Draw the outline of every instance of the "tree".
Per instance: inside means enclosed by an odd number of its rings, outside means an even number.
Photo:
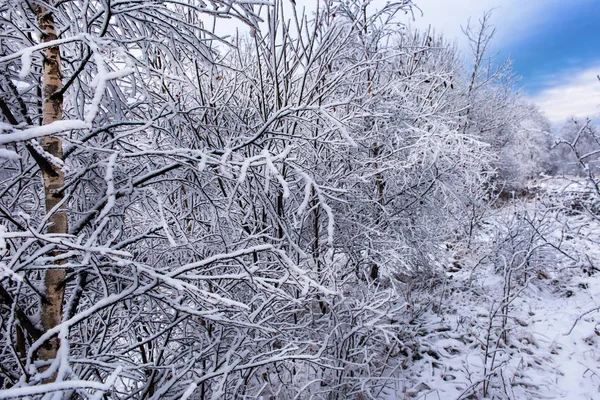
[[[548,135],[540,132],[548,129],[548,122],[529,104],[523,99],[515,88],[518,79],[512,70],[511,61],[507,60],[498,66],[494,55],[489,54],[495,33],[495,29],[491,22],[492,12],[486,12],[475,26],[469,23],[464,30],[471,47],[472,57],[468,83],[464,89],[465,107],[463,125],[465,131],[477,136],[490,146],[490,151],[493,158],[492,165],[496,171],[489,184],[499,192],[506,191],[523,190],[526,178],[532,176],[533,170],[540,171],[544,169],[544,162],[541,158],[533,156],[533,152],[549,150]],[[528,154],[514,153],[518,149],[522,150],[525,143],[530,150]],[[538,150],[534,150],[538,146],[542,147]]]
[[[549,121],[545,118],[535,106],[525,103],[521,100],[516,105],[523,111],[514,127],[514,131],[510,138],[500,151],[498,163],[498,175],[505,180],[504,186],[506,190],[525,190],[528,180],[537,178],[543,174],[547,174],[552,171],[551,150],[553,143]]]
[[[283,320],[294,313],[289,306],[298,302],[291,292],[310,297],[322,289],[270,239],[270,233],[245,224],[244,198],[231,207],[229,198],[238,188],[232,173],[263,168],[275,177],[285,154],[258,153],[254,158],[243,154],[280,119],[294,112],[288,108],[276,112],[256,129],[251,120],[235,123],[234,100],[224,96],[238,85],[235,80],[223,87],[217,50],[207,43],[217,39],[201,27],[200,14],[241,18],[256,26],[257,17],[248,1],[241,4],[215,2],[213,10],[190,4],[154,3],[141,7],[133,3],[63,3],[37,10],[51,41],[35,45],[34,15],[27,3],[11,2],[2,10],[3,28],[10,39],[3,51],[5,93],[10,94],[1,107],[5,120],[14,126],[3,125],[2,143],[14,148],[5,152],[8,175],[3,185],[3,218],[7,224],[3,254],[10,280],[4,279],[2,292],[8,321],[17,318],[27,337],[8,326],[3,358],[5,395],[34,394],[57,389],[83,395],[83,389],[126,391],[140,397],[178,396],[197,385],[203,395],[219,395],[232,370],[251,376],[262,365],[288,358],[314,358],[303,346],[285,344],[273,353],[257,353],[258,347],[250,338],[276,332],[275,325],[252,322],[270,307],[282,307]],[[45,136],[53,155],[34,142],[27,143],[53,166],[48,175],[66,171],[66,181],[52,180],[49,189],[56,203],[49,203],[47,214],[38,211],[36,164],[22,151],[23,141]],[[46,90],[44,96],[55,101],[45,128],[35,127],[39,100],[40,63],[54,62],[50,78],[59,77],[58,44],[62,52],[64,85],[52,81],[55,92]],[[41,332],[31,312],[39,306],[52,319]],[[36,362],[49,338],[60,343],[60,351],[40,355],[47,363]],[[50,224],[65,216],[55,204],[68,205],[70,228]],[[50,18],[61,28],[61,39],[52,40]],[[40,273],[48,271],[49,284],[39,291]],[[69,144],[61,160],[60,139],[49,139],[57,135]],[[239,126],[248,130],[248,134],[226,136]],[[37,51],[45,49],[55,58],[40,59]],[[60,121],[61,96],[67,119]],[[188,372],[199,363],[203,373]],[[199,338],[189,332],[204,332]],[[62,292],[66,300],[62,313]]]
[[[416,312],[406,310],[414,286],[432,287],[444,271],[445,242],[460,242],[475,223],[462,217],[484,200],[492,172],[489,136],[498,112],[513,98],[500,81],[481,90],[479,72],[471,82],[462,75],[457,51],[440,37],[398,26],[399,17],[412,9],[411,1],[392,2],[379,9],[361,1],[327,1],[310,15],[281,0],[268,4],[258,0],[199,2],[76,2],[40,3],[47,12],[26,2],[11,1],[1,7],[2,126],[0,224],[0,295],[5,305],[0,312],[6,331],[0,340],[2,397],[26,396],[144,398],[294,397],[306,394],[331,398],[378,395],[398,374],[390,373],[388,360],[403,347],[401,336]],[[235,18],[248,24],[251,33],[225,40],[203,26],[213,20]],[[39,37],[38,24],[51,32],[47,19],[53,19],[58,35]],[[481,109],[474,98],[494,97]],[[57,351],[43,355],[47,342]],[[52,91],[41,87],[52,76]],[[38,206],[49,198],[47,209]]]
[[[589,172],[593,173],[597,173],[598,169],[598,129],[590,119],[582,119],[572,118],[567,121],[558,129],[557,136],[557,145],[553,152],[556,156],[555,167],[559,173],[570,175],[585,175]]]

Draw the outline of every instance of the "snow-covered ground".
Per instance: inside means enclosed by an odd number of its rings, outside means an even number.
[[[415,341],[404,363],[399,382],[385,394],[390,399],[587,399],[600,399],[600,272],[595,266],[600,267],[600,221],[577,205],[573,205],[582,183],[575,186],[564,180],[555,180],[538,186],[539,193],[521,204],[506,206],[479,231],[480,246],[488,255],[473,250],[471,258],[460,271],[448,275],[447,289],[439,290],[440,306],[420,318]],[[529,262],[518,255],[530,255]]]
[[[600,399],[600,351],[598,344],[600,337],[600,313],[597,309],[600,305],[600,279],[597,273],[595,276],[572,280],[572,288],[558,293],[549,293],[543,290],[539,295],[525,297],[516,304],[517,308],[532,314],[530,326],[526,330],[534,340],[535,346],[534,351],[548,361],[548,368],[537,373],[530,372],[531,378],[537,378],[540,386],[545,390],[540,390],[540,397],[575,399]]]

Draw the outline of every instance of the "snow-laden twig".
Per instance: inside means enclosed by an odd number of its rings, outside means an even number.
[[[3,126],[2,130],[10,132],[10,133],[0,135],[0,144],[6,144],[15,142],[26,141],[39,137],[53,135],[73,130],[79,130],[91,128],[87,122],[79,120],[59,120],[45,125],[32,127],[24,129],[7,129]]]
[[[85,116],[85,122],[91,124],[95,118],[100,108],[100,104],[108,81],[122,78],[134,72],[134,68],[127,67],[121,70],[108,72],[106,68],[105,63],[97,44],[93,41],[89,41],[89,46],[93,53],[97,69],[97,73],[91,85],[93,87],[95,86],[94,96],[89,106],[87,114]]]
[[[0,280],[4,278],[4,277],[8,277],[13,280],[17,282],[21,282],[23,278],[12,270],[7,265],[2,259],[8,254],[8,249],[6,239],[8,237],[5,225],[0,225]]]
[[[2,148],[0,148],[0,158],[2,158],[10,160],[16,160],[21,159],[21,156],[17,153],[14,151]]]
[[[65,164],[63,160],[59,158],[54,156],[48,152],[39,144],[37,140],[33,139],[28,142],[35,150],[39,155],[45,159],[51,164],[67,173],[69,171],[65,168]]]
[[[84,34],[79,34],[66,38],[58,39],[41,43],[37,45],[25,48],[13,53],[6,56],[0,57],[0,63],[5,63],[14,59],[21,58],[23,61],[23,55],[28,54],[25,58],[31,57],[31,53],[45,49],[45,48],[58,46],[76,41],[82,41],[87,39],[88,35]],[[26,66],[30,68],[30,64],[28,65],[23,65],[20,75],[27,75],[29,70]]]
[[[116,199],[115,193],[114,180],[114,171],[119,153],[115,151],[109,158],[106,166],[105,181],[107,186],[106,193],[107,201],[99,216],[98,215],[98,220],[102,220],[110,211],[114,207]]]
[[[184,393],[182,395],[181,400],[187,400],[193,394],[197,387],[197,384],[193,382],[188,386],[188,387]]]
[[[277,179],[281,186],[283,190],[283,195],[282,193],[283,198],[288,198],[290,194],[289,187],[287,183],[283,177],[279,172],[275,166],[268,150],[269,149],[264,148],[261,154],[264,158],[266,163],[266,167],[265,176],[272,174]],[[265,190],[268,190],[268,181],[265,184]]]
[[[160,222],[171,246],[172,247],[176,247],[178,246],[172,235],[167,222],[164,211],[161,198],[157,191],[151,188],[149,190],[153,195],[157,204],[157,208],[156,212],[157,212],[160,219]]]
[[[296,170],[302,177],[307,183],[305,187],[305,197],[303,202],[297,211],[298,214],[305,209],[308,204],[306,192],[310,190],[309,186],[314,189],[316,195],[319,200],[319,204],[321,208],[325,211],[328,217],[327,233],[328,243],[332,247],[334,240],[335,226],[335,222],[333,212],[330,206],[328,205],[324,195],[321,190],[321,189],[311,177],[300,169],[296,168]]]
[[[265,244],[263,245],[258,245],[229,252],[229,253],[218,254],[197,262],[186,264],[167,274],[168,277],[176,277],[187,272],[198,268],[203,266],[208,265],[217,261],[239,257],[245,255],[252,254],[255,252],[259,252],[271,250],[275,247],[269,244]]]
[[[122,367],[117,367],[114,371],[104,383],[91,381],[92,380],[73,380],[60,382],[56,382],[33,386],[17,387],[0,391],[0,399],[6,399],[33,396],[49,393],[57,392],[61,392],[80,389],[93,389],[97,390],[96,397],[92,397],[95,399],[101,398],[104,393],[111,390],[122,370]]]
[[[576,326],[583,317],[590,314],[595,312],[600,311],[600,307],[595,307],[581,314],[576,318],[568,332],[564,333],[563,332],[563,336],[567,336],[571,334]]]
[[[348,132],[345,126],[334,116],[329,113],[325,108],[326,107],[321,107],[319,111],[320,111],[322,115],[326,116],[328,120],[332,122],[340,133],[346,140],[350,146],[357,148],[358,146],[357,144]]]

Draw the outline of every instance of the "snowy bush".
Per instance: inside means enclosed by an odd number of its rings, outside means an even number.
[[[328,1],[312,15],[281,1],[97,2],[10,2],[0,6],[1,129],[0,142],[0,293],[3,334],[0,338],[0,397],[185,399],[190,398],[376,398],[402,391],[405,370],[428,363],[433,369],[460,347],[455,340],[472,347],[480,361],[472,375],[472,392],[487,394],[499,388],[498,375],[506,363],[489,352],[507,347],[511,305],[550,256],[544,217],[521,210],[486,229],[493,215],[491,188],[501,179],[520,185],[544,163],[537,147],[521,157],[529,163],[507,160],[509,151],[542,123],[518,118],[506,68],[493,74],[483,68],[484,52],[475,52],[475,69],[466,74],[457,51],[440,36],[397,25],[414,4],[407,0],[376,8],[360,1]],[[483,319],[465,315],[462,321],[476,332],[451,339],[445,314],[453,314],[449,296],[484,291],[471,285],[473,276],[484,271],[496,277],[503,292],[488,292]],[[235,19],[250,32],[226,40],[207,27],[213,17],[216,25]],[[434,347],[433,336],[444,337],[447,346]],[[451,381],[459,373],[448,370],[440,376]],[[484,25],[477,40],[488,43]],[[410,395],[423,391],[419,382]]]

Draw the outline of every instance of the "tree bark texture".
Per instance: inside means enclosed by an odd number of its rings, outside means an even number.
[[[42,74],[43,100],[42,108],[43,118],[42,124],[45,125],[62,119],[63,105],[62,95],[54,95],[62,88],[59,46],[47,47],[43,52],[43,70]],[[52,164],[52,168],[41,168],[43,177],[46,213],[52,213],[49,219],[48,233],[63,234],[68,232],[67,216],[64,203],[59,206],[65,195],[59,190],[64,184],[64,175],[62,169],[58,166]],[[41,322],[45,332],[61,323],[63,313],[64,281],[66,274],[65,269],[59,267],[66,262],[62,260],[56,262],[57,268],[51,268],[46,271],[45,280],[45,296],[41,305]],[[56,29],[52,12],[41,6],[37,6],[35,10],[42,43],[52,41],[57,39]],[[59,159],[63,158],[62,142],[59,138],[47,136],[42,138],[42,146],[46,152]],[[55,358],[59,347],[58,337],[54,336],[39,349],[38,356],[41,360],[51,360]],[[55,251],[52,255],[57,256],[61,252]]]

